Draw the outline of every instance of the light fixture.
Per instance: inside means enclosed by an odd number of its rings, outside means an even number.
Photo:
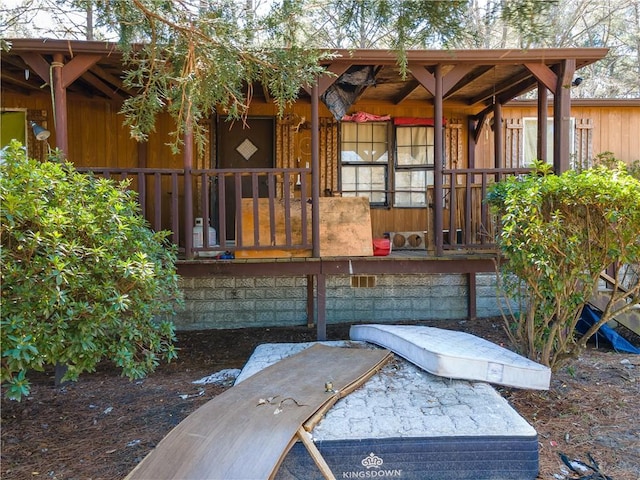
[[[30,125],[37,140],[42,141],[46,140],[48,139],[50,135],[50,131],[37,124],[36,122],[32,121],[31,120]]]

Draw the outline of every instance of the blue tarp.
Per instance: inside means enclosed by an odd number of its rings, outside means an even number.
[[[608,325],[603,324],[594,336],[597,342],[604,342],[612,347],[616,351],[636,354],[640,354],[640,349],[633,345]],[[601,317],[601,313],[588,305],[584,305],[580,320],[576,326],[576,330],[582,334],[586,333],[590,327],[599,321]]]

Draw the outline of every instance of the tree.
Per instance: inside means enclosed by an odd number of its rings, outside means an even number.
[[[127,188],[127,181],[119,184],[76,172],[70,163],[30,161],[18,142],[14,141],[3,153],[3,161],[0,166],[1,242],[0,260],[2,265],[1,372],[0,380],[6,387],[5,396],[16,400],[29,393],[28,370],[43,370],[46,365],[67,364],[66,380],[76,380],[81,372],[92,371],[102,359],[112,360],[129,378],[138,378],[153,370],[162,359],[168,361],[176,356],[173,326],[169,319],[181,301],[175,269],[176,250],[166,239],[168,232],[152,232],[140,212],[135,193]]]
[[[104,1],[100,0],[72,0],[71,5],[80,11],[91,12],[91,20],[98,31],[116,32],[120,46],[126,55],[127,71],[125,82],[130,89],[139,93],[125,102],[122,110],[134,138],[144,140],[154,127],[156,115],[165,108],[174,116],[176,128],[172,143],[177,151],[186,132],[193,132],[199,147],[205,139],[200,121],[216,112],[238,118],[246,114],[255,82],[260,82],[269,92],[282,115],[287,105],[296,100],[301,87],[312,85],[323,70],[318,61],[332,55],[319,49],[332,46],[327,40],[333,37],[345,39],[342,45],[347,48],[384,46],[397,50],[399,63],[404,68],[404,52],[410,48],[441,47],[463,33],[461,23],[469,1],[395,0],[281,0],[259,5],[250,1],[227,0],[164,2],[153,0]],[[512,0],[500,3],[499,9],[508,25],[520,25],[521,31],[535,31],[528,26],[546,7],[547,2],[528,0]],[[335,24],[327,23],[322,15],[329,11]]]
[[[505,316],[507,331],[513,342],[523,354],[556,370],[584,349],[589,338],[604,324],[619,314],[631,309],[640,299],[640,181],[628,174],[623,163],[615,163],[612,168],[602,165],[584,170],[571,170],[558,176],[549,174],[549,165],[539,163],[533,173],[522,178],[513,177],[494,185],[487,199],[499,217],[501,226],[498,242],[505,258],[501,271],[502,285],[506,293],[516,306],[510,315]],[[596,289],[602,272],[612,265],[616,268],[612,281],[612,296],[599,321],[582,336],[575,332],[582,310]]]

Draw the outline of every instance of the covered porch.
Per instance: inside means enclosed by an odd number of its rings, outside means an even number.
[[[28,121],[36,121],[52,131],[50,146],[60,148],[79,170],[117,179],[128,178],[139,195],[141,208],[153,229],[171,230],[171,241],[180,248],[179,274],[186,277],[306,275],[307,279],[307,322],[317,321],[318,339],[325,336],[325,288],[327,275],[410,274],[458,273],[468,275],[468,317],[475,317],[475,274],[495,271],[495,223],[484,201],[489,185],[507,176],[527,173],[527,167],[504,161],[513,148],[504,137],[502,106],[520,95],[537,89],[538,118],[537,157],[550,162],[558,173],[570,168],[570,123],[571,87],[577,70],[605,56],[607,49],[485,50],[463,51],[407,51],[407,72],[400,70],[395,52],[378,50],[339,51],[325,66],[328,72],[304,90],[284,118],[276,119],[270,97],[256,84],[249,115],[274,118],[274,163],[268,168],[226,168],[219,147],[223,134],[216,118],[210,119],[211,141],[203,159],[196,153],[191,132],[185,133],[183,151],[177,156],[168,155],[163,136],[171,128],[162,126],[157,136],[144,143],[132,145],[116,114],[123,99],[135,94],[122,84],[122,58],[113,43],[23,39],[13,40],[10,52],[2,52],[2,108],[25,109]],[[369,208],[370,222],[362,231],[366,243],[386,235],[396,247],[389,256],[373,256],[373,250],[356,252],[340,247],[328,254],[322,251],[330,239],[322,234],[331,221],[321,208],[330,199],[355,199],[364,195],[342,184],[340,129],[343,118],[328,100],[347,85],[352,97],[342,107],[347,113],[368,112],[377,117],[430,118],[433,131],[433,160],[429,172],[433,180],[424,185],[418,208],[402,208],[393,200],[406,187],[391,180],[382,187],[371,187],[364,196],[388,199]],[[549,91],[553,96],[553,158],[547,158],[547,115]],[[475,146],[482,135],[492,138],[493,155],[480,155]],[[27,130],[28,151],[45,157],[46,148]],[[416,234],[417,245],[410,244],[407,234]],[[362,70],[368,72],[365,80],[354,80]],[[301,154],[297,146],[305,141],[308,148]],[[354,239],[344,238],[344,246]]]

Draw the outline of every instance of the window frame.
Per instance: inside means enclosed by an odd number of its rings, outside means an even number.
[[[522,117],[522,151],[521,149],[522,168],[531,168],[533,160],[537,160],[537,141],[538,121],[538,117]],[[546,163],[553,166],[553,150],[554,146],[553,142],[554,124],[554,117],[547,116],[547,154]],[[574,156],[576,152],[575,142],[576,134],[576,117],[570,117],[570,136],[569,140],[570,144],[570,155]],[[535,131],[534,135],[527,135],[532,128]],[[526,157],[533,151],[533,158],[529,159]],[[530,145],[531,141],[535,141],[535,145]]]
[[[368,197],[371,207],[387,207],[389,203],[389,176],[391,149],[392,144],[390,136],[391,121],[386,120],[365,122],[343,121],[340,124],[339,150],[340,154],[340,188],[344,197]],[[356,189],[345,190],[345,174],[347,169],[351,169],[355,172],[353,184]],[[372,147],[368,149],[371,153],[369,160],[363,160],[361,156],[357,154],[358,150],[367,152],[360,147],[368,143]],[[359,178],[360,172],[366,176],[367,167],[369,171],[369,188],[361,188]],[[383,170],[382,190],[374,187],[380,183],[374,181],[374,170]],[[345,139],[347,126],[355,126],[355,142],[351,138]],[[380,137],[375,135],[375,128],[384,126],[384,141],[378,141]],[[377,157],[373,158],[376,151],[373,147],[377,145],[385,145],[384,153]],[[345,160],[345,153],[355,152],[358,159],[354,158]],[[356,150],[346,150],[344,145],[354,145]],[[371,128],[370,136],[364,131],[367,127]],[[361,132],[365,140],[359,141]]]
[[[394,162],[393,177],[394,185],[393,208],[424,208],[428,207],[428,187],[434,185],[435,173],[435,127],[430,125],[410,124],[405,124],[401,125],[395,125],[394,132]],[[424,172],[423,182],[420,186],[420,190],[414,190],[411,178],[409,184],[408,191],[398,192],[398,178],[400,174]],[[418,163],[400,164],[400,157],[399,148],[405,148],[407,147],[413,151],[417,147],[424,147],[425,163]],[[409,128],[410,132],[411,143],[407,144],[400,144],[398,132]],[[415,137],[414,131],[418,129],[425,129],[425,144],[416,144],[412,142]],[[423,199],[414,202],[413,199],[416,195]],[[408,201],[399,201],[399,198],[408,197]]]

